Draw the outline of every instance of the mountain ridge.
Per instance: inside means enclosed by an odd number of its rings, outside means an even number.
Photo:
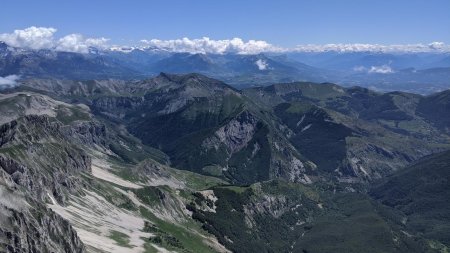
[[[268,85],[281,82],[304,81],[319,82],[330,81],[347,86],[357,85],[376,88],[382,91],[402,90],[427,94],[445,89],[450,87],[447,81],[449,73],[445,53],[430,53],[398,54],[362,52],[354,53],[288,53],[280,54],[270,53],[246,54],[226,53],[222,54],[202,53],[179,53],[156,50],[146,50],[134,49],[128,52],[104,50],[93,48],[87,53],[62,52],[50,50],[35,50],[10,47],[3,43],[1,49],[2,58],[0,62],[2,69],[0,76],[19,75],[26,78],[43,77],[86,80],[103,78],[134,79],[144,79],[150,75],[156,75],[160,72],[174,72],[180,74],[185,74],[191,72],[198,72],[219,79],[239,88],[245,88],[260,85]],[[347,68],[333,68],[332,64]],[[63,68],[59,66],[72,66],[69,68]]]
[[[0,249],[23,252],[29,251],[25,244],[16,244],[14,250],[8,249],[10,234],[26,243],[42,238],[49,243],[35,246],[41,250],[83,252],[155,252],[167,250],[181,252],[266,252],[288,250],[315,252],[343,251],[356,252],[369,248],[374,252],[443,252],[447,246],[445,239],[432,233],[421,234],[414,222],[402,224],[407,210],[390,204],[374,193],[385,191],[384,185],[376,188],[379,182],[409,171],[411,165],[427,155],[449,149],[448,123],[440,118],[447,110],[448,92],[425,96],[401,92],[381,93],[358,87],[348,88],[329,83],[292,83],[238,90],[221,81],[198,74],[177,74],[161,73],[157,77],[141,80],[91,80],[87,81],[31,79],[19,81],[20,86],[0,91],[0,109],[0,188],[12,193],[19,203],[37,204],[31,209],[21,209],[7,201],[12,196],[0,200],[0,209],[13,216],[0,212],[1,220],[9,222],[0,231]],[[36,228],[32,235],[16,230],[19,220]],[[63,230],[73,231],[59,240],[51,239]],[[419,220],[426,220],[428,216],[418,212],[413,216]],[[323,237],[334,239],[324,243]]]

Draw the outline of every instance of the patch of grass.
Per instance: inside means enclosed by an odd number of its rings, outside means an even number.
[[[154,231],[159,235],[159,239],[152,239],[154,244],[158,242],[162,245],[166,247],[174,249],[183,250],[182,252],[203,253],[215,252],[210,246],[206,245],[203,241],[204,240],[197,231],[201,229],[197,224],[192,222],[184,224],[183,223],[183,227],[175,224],[164,221],[158,218],[153,214],[146,208],[141,206],[140,208],[140,212],[142,216],[150,221],[155,225],[150,228]]]
[[[94,180],[89,176],[84,175],[84,178],[89,184],[96,193],[104,197],[107,201],[116,206],[130,211],[137,211],[137,207],[128,196],[118,191],[109,183],[100,181],[101,180]]]
[[[137,197],[145,204],[152,206],[160,202],[165,198],[165,194],[159,187],[153,186],[147,186],[142,188],[136,189],[134,191]]]
[[[210,176],[206,176],[195,173],[189,171],[173,170],[173,176],[179,180],[183,182],[185,182],[186,186],[194,190],[201,190],[210,188],[214,186],[226,184],[228,184],[227,182],[221,179],[214,177]]]
[[[117,243],[117,245],[124,247],[133,248],[131,247],[133,246],[129,245],[130,241],[129,236],[121,232],[113,230],[110,230],[110,233],[108,237],[113,240]]]
[[[231,185],[227,186],[220,186],[216,188],[218,188],[230,190],[237,193],[244,193],[247,189],[248,191],[249,187],[243,186],[238,186]]]
[[[206,174],[213,176],[219,177],[222,176],[222,168],[220,166],[214,165],[210,165],[202,168],[202,171]]]
[[[153,247],[149,241],[148,241],[144,243],[144,253],[158,253],[159,251],[155,248]],[[146,238],[145,240],[147,240]]]
[[[2,153],[6,154],[11,157],[16,158],[26,158],[25,151],[25,147],[22,145],[14,145],[16,146],[12,146],[0,148],[0,153]]]
[[[56,111],[56,119],[65,124],[69,124],[73,122],[74,121],[80,120],[84,120],[85,121],[90,120],[90,118],[89,114],[80,108],[78,107],[67,107],[59,105]]]
[[[297,102],[293,103],[290,103],[286,110],[287,113],[294,114],[304,114],[309,112],[314,109],[317,109],[317,107],[310,103],[304,102]]]

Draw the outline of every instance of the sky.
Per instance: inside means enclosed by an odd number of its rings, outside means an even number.
[[[0,18],[0,33],[9,33],[16,29],[23,29],[31,26],[56,28],[58,35],[77,33],[90,37],[105,37],[118,44],[127,44],[145,39],[176,39],[185,37],[192,38],[208,37],[214,39],[231,39],[237,37],[247,40],[263,40],[279,46],[290,47],[301,44],[352,43],[393,44],[427,43],[436,41],[450,43],[450,0],[279,0],[275,1],[235,0],[220,1],[210,0],[127,0],[106,1],[100,0],[57,1],[43,0],[6,0],[1,3]]]

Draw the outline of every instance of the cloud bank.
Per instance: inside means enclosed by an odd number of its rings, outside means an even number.
[[[397,52],[402,53],[413,52],[411,53],[426,52],[450,52],[450,46],[442,42],[433,42],[428,44],[402,44],[392,45],[370,44],[331,44],[319,45],[315,44],[299,45],[294,48],[293,51],[302,52],[382,52],[393,53]]]
[[[6,43],[11,46],[23,48],[37,49],[50,48],[53,46],[54,42],[53,34],[57,31],[55,28],[36,27],[32,26],[23,30],[16,30],[12,33],[8,33],[0,34],[0,40]]]
[[[70,34],[61,38],[57,39],[54,36],[57,31],[57,29],[50,27],[35,27],[34,26],[21,30],[16,30],[12,33],[6,33],[0,34],[0,40],[13,47],[23,48],[36,50],[43,49],[50,49],[59,51],[83,53],[89,53],[89,47],[95,47],[101,49],[106,49],[108,39],[104,38],[86,38],[79,34]]]
[[[146,40],[140,40],[147,48],[155,48],[172,52],[202,53],[223,54],[227,53],[250,54],[255,54],[263,52],[281,52],[287,50],[276,46],[275,46],[265,41],[257,40],[250,40],[246,42],[239,38],[234,38],[230,40],[213,40],[207,37],[204,37],[200,39],[191,39],[187,38],[172,40],[160,40],[156,39]]]
[[[74,52],[85,53],[89,52],[89,47],[94,47],[100,49],[106,49],[107,45],[108,39],[104,38],[85,38],[79,34],[71,34],[59,39],[55,45],[55,50],[59,51]]]
[[[13,87],[17,85],[17,81],[20,77],[16,75],[7,75],[9,76],[1,77],[0,75],[0,89],[9,88]]]
[[[287,48],[276,46],[266,41],[260,40],[251,40],[245,41],[239,38],[216,40],[205,37],[197,39],[186,38],[169,40],[151,39],[145,39],[141,40],[135,45],[110,45],[108,39],[102,37],[98,38],[91,38],[75,33],[66,35],[62,37],[56,37],[57,29],[50,27],[37,27],[33,26],[22,30],[16,30],[11,33],[6,33],[0,34],[0,40],[13,47],[24,48],[36,50],[43,49],[49,49],[59,51],[83,53],[88,53],[90,47],[98,48],[96,49],[129,52],[135,49],[162,50],[170,52],[201,53],[224,54],[228,53],[245,54],[256,54],[264,52],[272,52],[276,53],[291,52],[373,52],[399,53],[438,52],[450,52],[450,45],[442,42],[434,42],[427,44],[402,44],[392,45],[370,44],[328,44],[322,45],[314,44],[298,45],[292,48]]]

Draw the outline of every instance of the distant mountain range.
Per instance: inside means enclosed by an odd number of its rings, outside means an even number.
[[[93,48],[86,54],[52,51],[54,50],[31,50],[19,48],[14,48],[0,42],[0,76],[19,75],[23,78],[44,78],[77,79],[82,80],[111,78],[122,79],[142,79],[164,72],[184,74],[194,72],[204,74],[226,82],[237,88],[243,88],[255,86],[264,86],[276,83],[298,81],[325,82],[333,82],[348,87],[356,85],[371,88],[382,91],[400,90],[425,94],[443,90],[450,87],[450,55],[445,53],[403,53],[395,54],[391,53],[361,52],[290,52],[281,55],[272,53],[251,55],[235,54],[204,54],[174,53],[154,48],[121,50],[100,50]]]

